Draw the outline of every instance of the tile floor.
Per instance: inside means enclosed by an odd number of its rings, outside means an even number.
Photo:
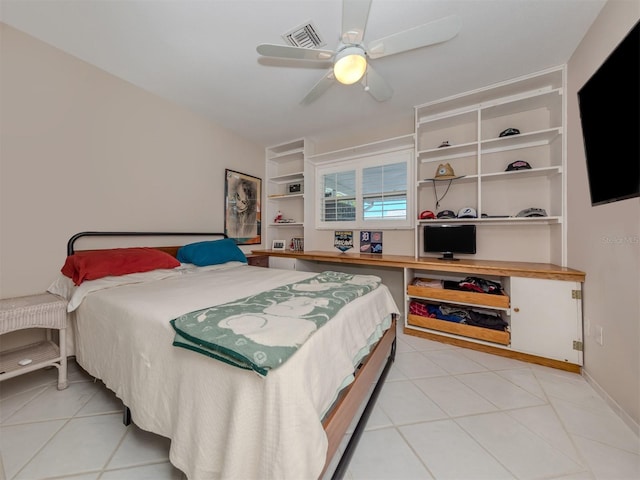
[[[638,437],[605,403],[581,376],[400,334],[397,357],[346,474],[347,479],[479,479],[640,480],[640,442]],[[169,440],[122,423],[121,402],[99,382],[95,382],[73,360],[70,364],[70,387],[57,392],[55,370],[42,370],[2,382],[0,386],[0,443],[4,472],[0,464],[0,479],[66,479],[87,480],[184,479],[184,475],[168,462]]]

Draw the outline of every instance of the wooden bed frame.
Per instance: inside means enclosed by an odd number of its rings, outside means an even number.
[[[327,456],[321,478],[324,476],[339,448],[341,442],[360,410],[362,411],[348,443],[332,475],[332,479],[339,479],[344,476],[385,380],[395,358],[396,344],[396,325],[397,319],[394,315],[391,326],[357,368],[354,381],[342,391],[329,412],[322,421],[328,440]],[[75,242],[82,237],[190,237],[227,238],[227,234],[199,232],[195,233],[179,232],[115,232],[87,231],[74,234],[67,243],[67,255],[71,255],[76,251]],[[176,256],[179,246],[154,246],[151,247]],[[130,409],[125,405],[123,416],[124,425],[129,425],[132,419]]]

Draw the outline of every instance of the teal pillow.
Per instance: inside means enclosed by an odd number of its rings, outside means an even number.
[[[247,263],[246,256],[238,247],[233,239],[227,238],[225,239],[199,242],[186,245],[180,248],[177,253],[177,260],[183,263],[191,263],[199,266],[203,266],[220,264],[232,261],[237,261]]]

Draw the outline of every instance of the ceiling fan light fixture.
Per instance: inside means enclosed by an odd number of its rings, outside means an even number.
[[[335,78],[341,83],[346,85],[350,85],[359,81],[363,76],[367,67],[367,63],[363,49],[353,46],[351,47],[347,47],[342,50],[336,55],[336,59],[333,68]]]

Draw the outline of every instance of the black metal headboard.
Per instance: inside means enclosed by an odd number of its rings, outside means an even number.
[[[80,232],[72,236],[67,243],[67,255],[72,255],[74,252],[74,245],[77,240],[84,237],[128,237],[161,236],[170,237],[175,236],[192,237],[197,236],[216,237],[229,238],[225,233],[211,232],[159,232],[137,232],[133,231],[129,232],[93,231],[86,231],[84,232]]]

